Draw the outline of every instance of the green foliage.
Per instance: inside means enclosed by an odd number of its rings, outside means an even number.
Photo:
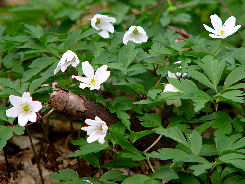
[[[192,1],[184,0],[168,1],[146,0],[142,1],[86,0],[67,1],[63,0],[32,0],[22,5],[8,6],[0,9],[0,69],[0,151],[15,134],[20,135],[24,134],[25,128],[18,125],[15,119],[6,116],[6,110],[12,107],[9,100],[10,95],[20,96],[25,92],[29,91],[35,100],[41,101],[46,106],[51,93],[60,87],[80,95],[84,95],[89,99],[102,105],[115,115],[117,122],[109,127],[104,145],[97,142],[87,143],[84,136],[78,140],[72,140],[72,144],[79,147],[68,157],[79,157],[92,165],[94,170],[99,171],[101,175],[95,178],[81,178],[76,171],[69,169],[63,169],[50,175],[51,178],[67,184],[94,183],[110,184],[114,183],[133,184],[161,184],[163,179],[175,183],[189,184],[212,183],[219,184],[244,183],[245,169],[245,141],[244,137],[245,121],[244,99],[245,79],[245,32],[242,27],[237,32],[224,39],[212,39],[204,29],[203,24],[211,26],[210,15],[217,14],[225,22],[230,13],[236,17],[237,23],[243,25],[245,21],[243,1],[232,1],[224,0],[225,8],[221,1],[213,0]],[[110,77],[99,90],[79,89],[78,82],[72,79],[73,75],[85,75],[80,64],[85,61],[89,61],[95,70],[106,63],[110,72]],[[114,33],[110,33],[110,38],[104,39],[98,35],[99,31],[92,28],[89,21],[93,16],[95,12],[113,17],[117,20],[114,26]],[[122,44],[125,31],[132,25],[142,26],[147,34],[149,40],[145,43],[137,44],[131,41],[126,45]],[[63,54],[68,50],[75,52],[81,63],[76,67],[69,66],[63,74],[60,70],[55,76],[54,71]],[[162,92],[168,82],[181,92]],[[168,105],[167,101],[181,100],[181,106]],[[162,139],[152,140],[146,136],[155,133]],[[168,72],[178,74],[178,78],[170,78]],[[155,142],[159,141],[165,147],[159,147]],[[104,159],[106,154],[110,155],[104,163]],[[123,172],[125,169],[129,170],[128,175]],[[178,64],[173,64],[177,61],[182,61]],[[47,109],[43,108],[41,114]],[[57,119],[56,114],[52,118]],[[189,75],[183,76],[184,72]]]

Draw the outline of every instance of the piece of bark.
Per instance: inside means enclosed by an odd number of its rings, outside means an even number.
[[[88,118],[93,119],[97,116],[107,123],[108,126],[114,124],[118,121],[120,121],[115,114],[111,113],[109,110],[102,105],[92,101],[88,99],[83,95],[79,95],[75,94],[63,89],[59,89],[59,90],[52,93],[49,101],[49,105],[56,111],[65,115],[74,120],[78,120],[80,121]],[[158,138],[158,134],[153,133],[145,136],[136,141],[134,144],[135,147],[142,151],[148,147]],[[173,147],[176,145],[174,141],[163,136],[161,139],[151,150],[152,151],[165,147]],[[131,130],[138,132],[148,129],[143,127],[140,122],[133,113],[131,116]]]
[[[70,116],[73,120],[77,120],[79,121],[84,120],[88,118],[93,119],[97,116],[99,117],[109,125],[115,124],[118,120],[116,116],[117,115],[112,114],[109,110],[102,105],[94,102],[88,99],[83,95],[79,95],[75,94],[63,89],[59,89],[59,90],[52,93],[49,102],[48,102],[51,107],[56,111],[65,115]]]

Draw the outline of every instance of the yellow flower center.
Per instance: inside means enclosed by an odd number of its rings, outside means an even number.
[[[95,22],[96,25],[100,24],[100,19],[98,17],[96,20],[96,24]]]
[[[103,130],[102,125],[101,124],[100,129],[102,132]]]
[[[220,33],[223,37],[224,34],[224,31],[222,30],[221,29]]]
[[[95,84],[95,79],[93,79],[95,78],[91,79],[91,84]]]
[[[23,108],[24,113],[25,112],[29,112],[30,110],[30,106],[29,105],[25,105]]]
[[[133,34],[138,34],[138,31],[136,26],[133,32]]]

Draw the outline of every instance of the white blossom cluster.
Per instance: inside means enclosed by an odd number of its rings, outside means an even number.
[[[8,117],[18,117],[18,124],[25,127],[29,120],[31,122],[36,122],[37,116],[37,112],[41,110],[42,106],[41,102],[37,101],[33,101],[31,96],[29,92],[24,92],[21,97],[13,95],[9,95],[9,100],[13,106],[5,112]],[[102,83],[106,82],[110,75],[110,71],[107,71],[108,66],[104,65],[98,68],[95,72],[92,66],[88,61],[82,62],[82,70],[85,76],[86,77],[78,76],[71,76],[80,81],[79,87],[83,89],[88,88],[91,90],[99,90]],[[223,25],[221,19],[215,14],[210,16],[211,22],[214,29],[211,28],[204,24],[204,28],[208,31],[212,33],[208,35],[213,38],[221,38],[223,39],[231,35],[237,31],[241,26],[239,25],[235,26],[236,18],[232,16],[227,19]],[[86,119],[85,123],[89,126],[81,128],[82,130],[87,131],[88,139],[87,137],[87,142],[90,143],[98,140],[99,143],[103,144],[108,130],[108,127],[106,123],[98,117],[96,116],[94,120]],[[91,25],[94,29],[102,31],[97,34],[104,38],[110,38],[109,32],[114,34],[114,28],[113,24],[116,23],[116,19],[105,15],[97,14],[91,19]],[[148,37],[144,29],[140,26],[131,26],[128,30],[124,35],[123,39],[123,43],[126,45],[129,41],[139,44],[140,43],[147,42]],[[55,76],[59,71],[65,72],[69,65],[76,67],[79,65],[80,61],[78,57],[75,53],[68,49],[62,56],[54,72]],[[173,73],[168,70],[168,78],[179,78],[188,76],[188,73]],[[182,92],[175,87],[171,84],[166,84],[163,92]],[[178,107],[181,105],[180,99],[166,99],[167,106],[172,104]],[[173,64],[181,64],[181,61],[177,61]]]

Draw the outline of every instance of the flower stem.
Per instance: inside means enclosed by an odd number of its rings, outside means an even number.
[[[216,57],[216,55],[220,49],[222,44],[222,40],[221,38],[218,48],[215,50],[214,54]]]
[[[37,166],[39,172],[40,180],[41,178],[41,183],[44,184],[44,181],[42,176],[42,172],[40,166],[39,160],[38,160],[34,145],[32,139],[31,134],[29,130],[29,127],[25,127],[29,138],[29,140],[31,144],[32,149],[36,160]]]
[[[157,144],[157,141],[158,143],[162,136],[161,134],[148,148],[143,152],[146,152],[151,149],[151,148]]]
[[[153,173],[155,172],[155,171],[148,157],[147,156],[147,160],[146,160]]]

